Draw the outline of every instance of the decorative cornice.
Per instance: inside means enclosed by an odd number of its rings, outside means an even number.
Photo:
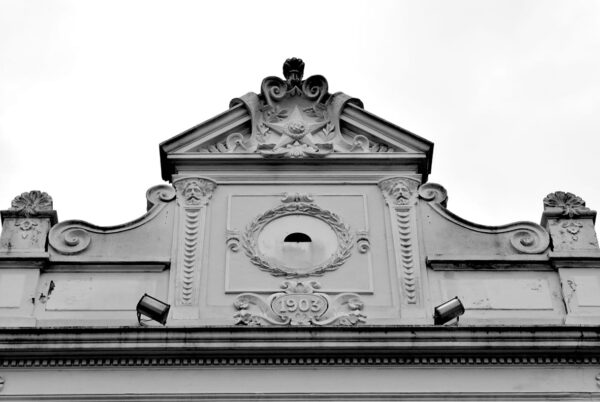
[[[0,330],[0,367],[30,368],[35,367],[131,366],[261,365],[432,365],[596,365],[600,363],[600,335],[596,327],[538,327],[451,327],[395,326],[389,327],[219,327],[193,328],[174,327],[120,328],[25,328]]]
[[[76,369],[84,367],[183,367],[216,366],[224,367],[239,366],[340,366],[344,367],[361,366],[431,366],[435,367],[448,366],[517,366],[598,365],[600,361],[600,355],[584,357],[580,356],[525,356],[517,354],[499,354],[495,356],[446,356],[442,354],[430,356],[379,355],[370,357],[314,355],[299,356],[292,354],[275,357],[251,356],[232,357],[216,356],[205,356],[193,357],[188,357],[153,357],[145,356],[113,357],[109,356],[50,358],[8,358],[0,359],[0,368],[18,368],[22,369],[41,368],[69,368]]]

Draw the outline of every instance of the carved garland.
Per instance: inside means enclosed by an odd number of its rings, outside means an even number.
[[[335,270],[341,265],[350,257],[353,244],[353,238],[348,226],[344,224],[336,214],[323,209],[312,203],[302,202],[291,202],[276,207],[255,218],[247,227],[242,239],[245,252],[251,262],[262,270],[270,273],[275,276],[298,277],[309,276],[309,275],[318,276],[322,275],[326,272]],[[307,215],[321,220],[328,224],[336,234],[338,241],[338,249],[327,261],[313,268],[310,272],[304,273],[300,273],[294,272],[294,269],[286,266],[277,266],[264,259],[258,250],[257,243],[257,237],[265,225],[274,220],[281,217],[294,214],[298,214]]]

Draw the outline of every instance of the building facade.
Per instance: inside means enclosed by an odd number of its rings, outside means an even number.
[[[303,77],[304,63],[295,57],[284,62],[284,78],[265,77],[259,94],[249,93],[232,101],[227,111],[159,145],[163,179],[170,183],[153,187],[147,191],[148,212],[140,218],[118,226],[102,227],[76,220],[59,222],[50,195],[33,190],[17,196],[2,214],[0,245],[0,400],[421,400],[600,400],[600,252],[594,227],[596,215],[579,196],[558,190],[545,197],[541,224],[522,222],[493,227],[471,223],[448,210],[446,189],[428,181],[434,144],[364,110],[362,101],[339,92],[331,94],[324,76]],[[137,303],[145,293],[170,305],[165,325],[136,316]],[[434,318],[434,308],[458,297],[465,314],[443,325]]]

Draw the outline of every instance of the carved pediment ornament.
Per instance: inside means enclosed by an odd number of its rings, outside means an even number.
[[[260,269],[269,273],[274,276],[296,277],[319,276],[327,272],[338,269],[350,256],[354,243],[350,228],[333,212],[323,209],[312,202],[312,198],[306,194],[285,194],[280,205],[268,210],[251,221],[246,228],[242,237],[242,243],[245,253],[249,257],[250,261]],[[301,270],[275,261],[262,253],[258,245],[258,238],[265,227],[273,221],[291,215],[303,215],[322,221],[334,232],[337,239],[337,248],[329,258],[324,262]]]
[[[210,180],[204,178],[190,177],[174,180],[173,184],[177,192],[177,199],[179,204],[185,207],[198,207],[206,206],[209,202],[216,187],[216,183]]]
[[[265,300],[259,295],[251,293],[245,293],[238,296],[234,302],[234,306],[238,311],[234,316],[237,325],[285,325],[296,326],[317,325],[321,326],[328,325],[351,326],[366,322],[366,316],[362,312],[364,305],[359,296],[353,293],[344,293],[331,297],[324,293],[314,292],[321,287],[317,281],[303,282],[284,281],[281,286],[283,292],[274,293]]]
[[[296,57],[286,60],[283,68],[285,81],[278,77],[267,77],[262,82],[260,95],[250,93],[231,101],[232,107],[241,103],[249,110],[252,122],[250,133],[233,132],[223,140],[209,145],[200,151],[226,153],[257,153],[268,158],[320,158],[335,152],[350,153],[361,152],[365,153],[394,151],[388,145],[372,141],[363,135],[343,134],[340,130],[340,114],[349,102],[362,107],[360,100],[352,98],[342,93],[329,94],[327,80],[322,76],[316,75],[303,80],[304,62]]]
[[[592,212],[585,205],[585,201],[579,197],[569,192],[557,191],[549,194],[544,198],[543,203],[545,208],[558,208],[562,209],[562,214],[571,218],[575,215]]]

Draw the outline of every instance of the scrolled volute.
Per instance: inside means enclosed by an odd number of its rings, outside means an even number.
[[[147,190],[146,194],[147,204],[147,210],[149,210],[155,205],[159,203],[165,203],[174,200],[176,195],[175,190],[172,186],[164,185],[156,185]]]
[[[446,189],[442,185],[435,183],[424,183],[419,187],[418,192],[419,197],[429,202],[437,203],[445,207],[447,206],[448,197]]]
[[[518,252],[524,254],[538,254],[544,252],[549,247],[550,241],[549,234],[541,227],[534,223],[522,222],[518,224],[518,228],[510,234],[510,245]]]
[[[286,96],[287,92],[287,87],[286,82],[277,77],[272,76],[266,78],[262,81],[261,88],[261,92],[265,99],[267,104],[273,106],[273,101],[277,101],[282,99]]]
[[[86,227],[90,225],[86,222],[82,221],[74,221],[72,220],[59,223],[52,228],[49,234],[49,243],[55,250],[64,255],[73,255],[78,254],[88,248],[91,242],[91,237]]]
[[[318,75],[313,75],[303,82],[302,87],[303,92],[307,99],[314,100],[316,99],[316,103],[319,104],[321,103],[328,92],[328,83],[325,77]]]

